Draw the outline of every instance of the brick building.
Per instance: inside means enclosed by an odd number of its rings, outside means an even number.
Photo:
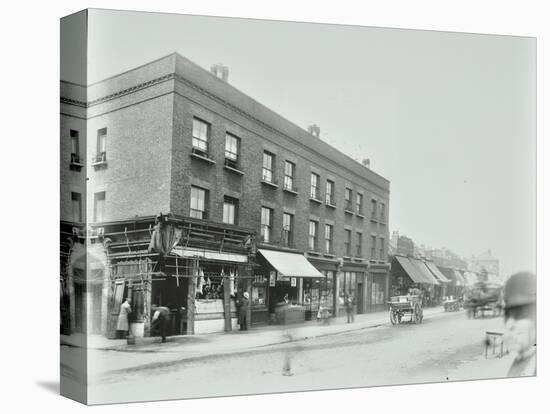
[[[168,303],[175,313],[186,307],[173,321],[173,331],[190,333],[232,328],[235,314],[232,298],[247,290],[251,296],[251,323],[265,323],[272,319],[276,304],[285,298],[302,306],[313,316],[321,305],[340,313],[346,295],[354,295],[358,313],[384,308],[389,286],[387,255],[389,203],[389,181],[321,140],[318,126],[303,130],[227,83],[228,69],[217,65],[209,72],[178,54],[173,54],[86,87],[61,82],[61,197],[63,284],[74,321],[78,306],[91,314],[101,309],[102,316],[79,316],[108,335],[110,319],[123,296],[135,294],[142,328],[147,335],[150,304],[154,301]],[[96,272],[97,289],[81,295],[89,300],[80,306],[70,256],[78,245],[103,245],[97,261],[104,260],[103,272]],[[205,287],[218,286],[220,303],[199,301]],[[163,251],[154,240],[156,236],[174,242]]]

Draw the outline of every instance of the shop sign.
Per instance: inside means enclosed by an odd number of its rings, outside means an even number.
[[[296,278],[294,277],[292,278],[291,279],[291,287],[296,287]]]

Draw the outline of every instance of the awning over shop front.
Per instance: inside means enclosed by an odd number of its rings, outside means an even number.
[[[432,279],[429,279],[424,276],[423,272],[420,271],[417,266],[412,263],[407,257],[399,256],[395,256],[395,259],[401,266],[414,283],[427,284],[433,284]]]
[[[442,283],[449,283],[451,282],[439,269],[435,264],[435,263],[427,261],[428,262],[425,262],[426,265],[435,277]]]
[[[412,258],[408,259],[421,271],[424,277],[427,281],[426,283],[435,285],[439,285],[440,283],[439,282],[427,266],[425,262],[419,259]]]
[[[304,256],[300,254],[277,251],[274,250],[258,249],[258,251],[271,265],[274,268],[279,272],[281,276],[290,277],[305,277],[324,278],[325,276],[316,269]]]
[[[186,247],[177,246],[172,249],[172,253],[173,253],[179,256],[188,258],[197,257],[212,260],[228,262],[247,263],[248,259],[246,255],[242,255],[230,253],[223,253],[215,251],[199,249],[190,248]]]

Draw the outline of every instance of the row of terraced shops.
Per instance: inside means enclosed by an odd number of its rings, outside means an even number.
[[[453,298],[462,299],[466,291],[481,282],[487,282],[485,275],[467,270],[438,265],[434,261],[407,256],[396,255],[391,258],[391,295],[397,295],[406,294],[410,288],[419,288],[423,293],[424,306],[438,306],[448,298]]]
[[[294,309],[299,321],[317,318],[320,308],[328,309],[332,316],[344,314],[346,297],[352,296],[358,314],[386,309],[390,285],[388,264],[309,257],[300,252],[257,244],[254,231],[189,218],[159,215],[86,227],[68,222],[61,222],[61,333],[84,332],[103,335],[113,339],[117,337],[116,324],[121,305],[125,298],[131,298],[130,330],[133,336],[151,336],[151,306],[155,304],[168,307],[171,312],[169,335],[192,334],[229,331],[237,328],[237,300],[247,291],[250,298],[247,321],[255,326],[282,323],[277,310],[283,305]]]

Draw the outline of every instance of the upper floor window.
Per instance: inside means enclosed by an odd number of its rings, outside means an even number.
[[[106,162],[106,152],[107,132],[107,128],[102,128],[97,131],[97,139],[96,152],[96,156],[94,161],[95,163]]]
[[[351,237],[352,231],[348,229],[345,229],[344,248],[344,253],[346,256],[350,256],[351,254]]]
[[[379,257],[380,260],[384,260],[385,246],[385,242],[384,238],[380,238]]]
[[[207,219],[207,213],[208,194],[207,190],[198,187],[192,186],[191,189],[190,217],[200,219]]]
[[[223,215],[223,222],[227,224],[237,224],[238,210],[238,200],[232,197],[224,196]]]
[[[352,189],[346,187],[345,190],[345,210],[352,211]]]
[[[363,257],[363,251],[362,253],[363,246],[362,248],[363,242],[363,234],[360,232],[356,232],[356,256],[359,257]]]
[[[289,161],[285,161],[285,166],[284,185],[284,189],[295,191],[294,181],[296,165],[292,162]]]
[[[79,132],[75,130],[70,130],[71,146],[71,162],[74,162],[79,163],[80,161],[80,157]]]
[[[320,177],[319,175],[315,173],[311,173],[310,190],[310,198],[317,200],[320,200],[320,186],[319,188]]]
[[[334,194],[334,182],[330,180],[327,180],[326,185],[326,189],[325,200],[326,204],[333,205],[335,205]]]
[[[364,214],[363,213],[363,194],[359,193],[357,193],[356,196],[356,213],[360,215]]]
[[[226,165],[227,165],[233,168],[237,168],[239,159],[240,143],[240,139],[232,134],[226,133],[225,142],[225,155]]]
[[[314,221],[315,220],[310,220],[309,224],[308,241],[308,246],[310,250],[315,251],[317,250],[318,241],[318,222]]]
[[[263,158],[262,176],[262,180],[263,180],[270,183],[274,183],[274,155],[266,151],[264,151]]]
[[[371,253],[370,257],[371,259],[375,259],[376,257],[376,236],[372,235],[374,236],[371,236]]]
[[[273,211],[271,208],[261,207],[261,233],[262,241],[268,243],[272,240],[272,235],[273,215]]]
[[[208,143],[210,135],[210,124],[197,118],[193,118],[192,144],[192,151],[200,155],[207,156],[208,154]]]
[[[104,192],[96,192],[94,195],[94,222],[100,222],[104,221],[105,207],[106,193]]]
[[[325,253],[330,254],[334,253],[333,252],[333,226],[329,224],[325,224]]]
[[[372,199],[371,202],[371,207],[372,209],[371,214],[371,218],[376,218],[377,210],[377,201],[374,199]]]
[[[71,192],[72,214],[72,220],[75,222],[82,222],[82,204],[81,193]]]
[[[386,207],[384,203],[380,203],[380,221],[385,222],[386,217],[386,213],[385,208]]]
[[[293,225],[294,217],[292,214],[288,213],[284,213],[283,218],[283,245],[287,247],[293,247]]]

